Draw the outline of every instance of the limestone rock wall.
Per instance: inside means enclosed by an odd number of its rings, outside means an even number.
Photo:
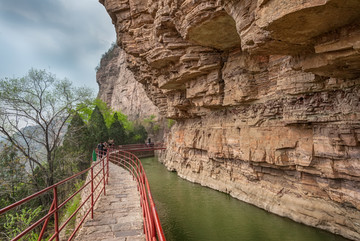
[[[145,91],[164,116],[178,120],[168,137],[166,152],[162,155],[162,161],[169,169],[176,170],[181,177],[229,193],[235,197],[282,216],[356,240],[360,240],[360,2],[356,0],[241,0],[100,0],[111,16],[117,32],[117,42],[127,53],[126,61],[136,80],[144,85]]]
[[[109,105],[112,109],[120,111],[128,116],[132,120],[148,118],[151,114],[159,117],[159,110],[148,97],[142,86],[142,84],[136,81],[132,72],[127,68],[126,57],[126,53],[120,48],[116,46],[102,58],[99,68],[97,71],[97,80],[99,87],[98,97]]]

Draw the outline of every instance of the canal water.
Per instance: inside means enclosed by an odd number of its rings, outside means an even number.
[[[280,217],[233,198],[229,195],[189,182],[178,177],[176,173],[170,172],[155,158],[142,158],[142,162],[149,180],[150,186],[167,241],[233,241],[237,240],[246,241],[349,241],[339,236],[333,235],[327,232],[296,223],[286,218]]]

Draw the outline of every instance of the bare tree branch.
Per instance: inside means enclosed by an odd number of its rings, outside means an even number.
[[[88,90],[83,90],[79,88],[74,88],[68,80],[57,80],[54,75],[43,70],[37,70],[31,69],[26,77],[18,79],[1,79],[0,84],[0,131],[10,143],[12,143],[29,162],[32,173],[39,167],[46,177],[47,184],[50,185],[54,183],[54,163],[56,156],[56,150],[62,142],[63,134],[63,130],[66,128],[67,122],[77,105],[91,98],[91,92]],[[41,147],[42,151],[37,149]]]

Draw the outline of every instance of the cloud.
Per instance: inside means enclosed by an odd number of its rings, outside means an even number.
[[[115,39],[115,31],[110,18],[107,14],[104,7],[96,0],[78,0],[74,1],[62,0],[11,0],[11,1],[0,1],[0,78],[7,77],[20,77],[26,74],[31,67],[43,69],[48,69],[61,78],[67,77],[77,85],[85,85],[97,90],[95,67],[98,63],[102,55],[110,46]]]

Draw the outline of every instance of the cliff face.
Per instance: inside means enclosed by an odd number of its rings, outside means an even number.
[[[144,119],[151,115],[159,116],[159,110],[147,96],[142,86],[142,84],[136,81],[132,72],[127,68],[126,57],[126,53],[120,48],[116,46],[107,53],[102,59],[96,75],[99,88],[98,98],[107,103],[112,109],[120,111],[128,116],[130,120]]]
[[[127,52],[127,62],[137,81],[141,82],[151,99],[164,115],[177,121],[168,137],[167,148],[162,160],[169,169],[175,170],[184,178],[228,193],[235,197],[285,217],[356,240],[360,238],[360,2],[356,0],[306,0],[302,1],[288,0],[119,0],[101,0],[109,13],[117,30],[118,44]]]

